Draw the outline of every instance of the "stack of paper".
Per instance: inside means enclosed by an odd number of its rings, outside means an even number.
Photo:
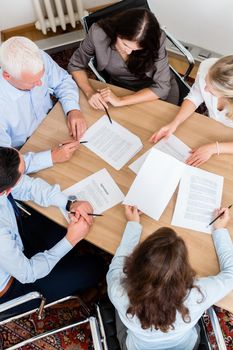
[[[223,177],[216,175],[200,169],[189,166],[169,155],[153,148],[152,148],[148,156],[140,169],[138,174],[133,183],[124,201],[124,204],[135,205],[143,212],[154,219],[158,220],[166,207],[180,181],[180,185],[174,214],[172,224],[204,232],[210,233],[212,229],[208,225],[213,217],[214,209],[220,207],[223,184]]]
[[[139,137],[135,135],[125,128],[113,120],[111,124],[107,116],[108,115],[104,115],[86,131],[84,135],[80,141],[84,140],[89,142],[85,144],[86,147],[95,153],[104,160],[117,170],[120,170],[143,146],[141,141]]]
[[[183,162],[185,162],[188,157],[189,157],[191,149],[179,139],[176,136],[172,135],[167,139],[163,139],[156,144],[152,147],[172,156],[177,159]],[[151,149],[150,149],[135,161],[129,165],[129,167],[133,172],[137,174],[149,153]]]
[[[124,195],[106,169],[102,169],[81,181],[77,183],[63,191],[66,195],[74,195],[80,200],[84,200],[90,202],[93,208],[94,213],[100,214],[114,206],[123,201]],[[61,209],[62,212],[68,222],[68,215],[66,211]]]

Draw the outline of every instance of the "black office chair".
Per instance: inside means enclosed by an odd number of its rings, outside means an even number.
[[[114,4],[97,11],[86,16],[82,18],[83,25],[86,32],[87,33],[90,28],[92,24],[103,18],[110,17],[116,14],[132,8],[144,8],[150,10],[147,0],[124,0]],[[179,87],[179,106],[182,102],[184,97],[189,93],[190,87],[186,81],[194,65],[194,60],[190,52],[177,40],[164,28],[162,29],[165,33],[168,40],[172,42],[175,47],[184,55],[188,63],[188,67],[182,78],[180,75],[174,68],[170,66],[171,69],[174,73],[177,82]],[[98,72],[96,68],[96,62],[94,56],[89,62],[89,66],[98,79],[103,82],[109,82],[106,72]]]
[[[38,334],[28,339],[24,340],[17,344],[4,349],[5,350],[14,350],[38,340],[56,333],[84,324],[89,323],[90,328],[92,337],[93,350],[108,350],[106,343],[105,336],[102,325],[102,321],[98,319],[98,313],[91,315],[89,309],[85,303],[77,296],[68,296],[53,302],[45,305],[45,299],[40,293],[36,292],[32,292],[4,303],[0,304],[0,325],[3,325],[7,323],[26,316],[32,313],[36,312],[37,314],[38,320],[42,319],[47,308],[64,302],[73,299],[77,299],[79,303],[83,308],[86,318],[73,323],[66,326],[64,326]],[[23,305],[28,305],[28,303],[33,304],[34,307],[28,311],[18,314],[16,308]],[[35,301],[37,301],[40,300],[37,304],[39,307],[36,306]],[[3,350],[2,344],[0,344],[0,349]]]
[[[97,307],[103,326],[105,334],[105,339],[108,349],[115,350],[120,350],[120,346],[117,338],[115,320],[115,309],[107,296],[99,302]],[[218,320],[213,308],[211,307],[206,312],[210,318],[213,328],[216,339],[217,344],[219,349],[226,350],[226,348],[224,340]],[[206,331],[204,319],[205,316],[202,316],[198,323],[200,327],[200,334],[201,338],[198,350],[213,350]]]

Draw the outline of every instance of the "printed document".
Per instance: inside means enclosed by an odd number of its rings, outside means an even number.
[[[113,120],[111,124],[107,116],[108,115],[104,115],[87,130],[84,135],[80,141],[84,140],[89,142],[85,144],[86,147],[95,153],[104,160],[117,170],[119,170],[140,150],[143,146],[140,138]]]
[[[189,166],[186,167],[181,179],[174,214],[172,220],[172,225],[179,226],[203,232],[210,233],[212,232],[213,226],[207,226],[213,219],[214,210],[220,207],[223,187],[223,177],[217,175],[200,169]]]
[[[191,148],[190,148],[178,138],[176,136],[172,135],[167,139],[163,139],[156,144],[152,147],[172,156],[177,159],[183,162],[185,162],[188,157],[189,157]],[[133,172],[137,174],[149,153],[151,149],[150,149],[135,161],[129,165],[129,167]]]
[[[66,195],[73,195],[77,196],[78,200],[85,200],[90,202],[93,208],[94,213],[100,214],[118,204],[123,201],[124,195],[106,169],[102,169],[70,187],[63,191]],[[68,215],[66,211],[61,209],[62,212],[68,222]]]
[[[175,210],[172,222],[171,224],[208,233],[212,230],[208,225],[213,217],[214,209],[220,207],[223,187],[223,177],[208,172],[200,169],[189,166],[173,157],[154,148],[152,148],[148,156],[139,171],[129,191],[124,200],[124,204],[135,205],[143,212],[154,219],[158,220],[166,207],[180,181],[179,191]]]

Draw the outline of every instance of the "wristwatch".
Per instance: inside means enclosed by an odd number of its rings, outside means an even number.
[[[69,213],[70,209],[70,208],[73,203],[78,201],[77,197],[73,195],[69,195],[71,196],[68,196],[68,200],[66,205],[66,209],[65,207],[66,211],[68,211]]]

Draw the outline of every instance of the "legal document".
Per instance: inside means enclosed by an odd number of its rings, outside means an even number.
[[[144,213],[156,220],[159,219],[180,182],[179,191],[173,218],[171,224],[195,230],[210,233],[211,229],[208,225],[213,217],[214,209],[220,207],[223,185],[223,177],[197,168],[192,167],[180,161],[173,157],[154,148],[153,147],[138,173],[124,200],[124,204],[135,205]]]
[[[108,115],[104,115],[87,130],[80,141],[84,140],[88,142],[84,145],[96,154],[117,170],[119,170],[140,150],[143,146],[140,138],[113,120],[111,124],[107,116]]]
[[[118,204],[123,201],[124,195],[106,169],[102,169],[70,187],[63,191],[66,195],[74,195],[80,200],[84,200],[90,202],[93,208],[93,213],[100,214]],[[62,213],[66,218],[69,222],[67,211],[61,209]]]
[[[189,157],[191,148],[190,148],[178,138],[174,135],[172,135],[167,139],[163,139],[161,140],[145,153],[135,161],[129,165],[129,167],[133,172],[137,174],[149,153],[152,148],[158,149],[159,150],[174,157],[175,158],[183,162],[185,162],[188,157]]]
[[[213,219],[214,210],[220,207],[223,187],[223,177],[194,167],[186,166],[185,170],[182,175],[180,183],[175,209],[172,220],[172,225],[174,225],[208,233],[212,233],[213,226],[208,225]]]

